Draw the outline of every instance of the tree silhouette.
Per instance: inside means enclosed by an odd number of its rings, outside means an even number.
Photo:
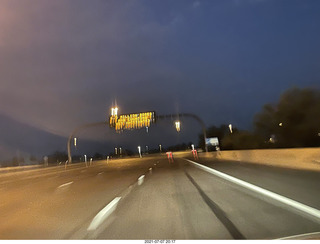
[[[254,121],[255,133],[262,136],[267,142],[272,136],[274,139],[273,144],[279,147],[305,147],[320,146],[320,91],[312,89],[303,89],[293,88],[284,93],[281,97],[278,103],[274,105],[268,104],[264,106],[262,112],[261,112],[255,116]]]

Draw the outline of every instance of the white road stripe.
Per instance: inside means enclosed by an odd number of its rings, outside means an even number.
[[[319,238],[320,234],[320,232],[312,232],[314,233],[309,233],[297,235],[285,237],[277,239],[278,240],[303,240],[310,239],[310,240],[314,238],[315,240]]]
[[[98,173],[98,175],[100,175],[104,173],[105,172],[102,172]]]
[[[143,175],[139,177],[138,180],[138,185],[141,185],[144,181],[144,179],[145,175]]]
[[[97,214],[92,221],[87,230],[90,231],[94,230],[107,218],[114,212],[116,208],[119,201],[120,201],[121,197],[117,197],[113,200]]]
[[[187,159],[184,159],[193,164],[197,167],[205,171],[236,184],[266,196],[285,204],[286,204],[296,209],[305,213],[314,218],[318,221],[320,221],[320,211],[317,209],[313,208],[301,203],[267,190],[244,181],[216,170],[197,163]]]
[[[73,183],[73,180],[72,182],[66,183],[59,186],[58,188],[61,188],[69,185]]]

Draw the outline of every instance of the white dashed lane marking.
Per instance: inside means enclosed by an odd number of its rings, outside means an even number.
[[[117,206],[119,201],[120,201],[121,197],[117,197],[114,199],[107,205],[94,217],[87,230],[90,231],[96,230],[98,226],[112,214],[115,210]]]
[[[59,188],[65,187],[71,185],[73,182],[74,181],[63,184],[58,187]]]

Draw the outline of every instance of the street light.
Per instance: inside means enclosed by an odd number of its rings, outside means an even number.
[[[117,116],[118,110],[118,108],[116,107],[112,108],[111,109],[111,115],[113,116]]]
[[[77,144],[77,138],[74,138],[74,145],[76,148]]]
[[[88,167],[87,160],[87,155],[84,155],[84,159],[86,167]]]
[[[232,124],[229,124],[229,127],[230,133],[233,133],[232,128]]]
[[[175,124],[177,132],[180,132],[180,128],[181,130],[180,125],[180,121],[176,121]]]

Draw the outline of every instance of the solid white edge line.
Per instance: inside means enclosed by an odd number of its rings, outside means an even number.
[[[311,232],[313,233],[308,233],[296,235],[285,237],[283,237],[275,240],[298,240],[304,237],[308,237],[309,235],[309,237],[316,236],[320,235],[320,232]]]
[[[61,188],[69,185],[73,183],[73,181],[66,183],[59,186],[58,188]]]
[[[95,216],[87,229],[89,231],[95,230],[106,218],[110,216],[112,212],[116,209],[117,205],[121,198],[122,197],[117,197],[114,199],[105,207]]]
[[[236,184],[269,197],[273,199],[288,205],[303,212],[308,214],[313,217],[316,217],[319,222],[320,219],[320,211],[317,209],[313,208],[301,203],[296,201],[280,195],[249,183],[234,177],[213,169],[203,165],[197,163],[187,159],[184,159],[193,164],[197,167],[205,171]]]

